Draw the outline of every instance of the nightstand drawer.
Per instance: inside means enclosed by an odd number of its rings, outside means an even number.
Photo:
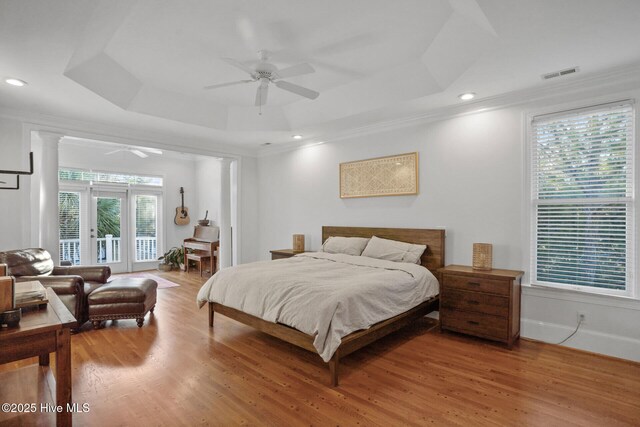
[[[444,274],[444,284],[446,287],[469,291],[487,292],[509,296],[510,292],[510,281],[497,280],[482,278],[461,276],[450,274]]]
[[[279,249],[277,250],[272,250],[270,251],[271,255],[271,259],[274,260],[288,258],[292,257],[303,252],[294,251],[291,249]]]
[[[462,310],[482,313],[505,317],[509,316],[509,307],[510,301],[508,297],[504,297],[476,292],[472,292],[457,290],[447,288],[442,292],[440,304],[442,308],[456,310]]]
[[[453,311],[446,309],[440,310],[440,320],[443,328],[459,332],[468,333],[482,337],[504,341],[508,339],[509,335],[508,326],[508,318],[495,316],[486,314],[458,311]]]

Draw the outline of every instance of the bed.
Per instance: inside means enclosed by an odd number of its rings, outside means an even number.
[[[438,308],[438,283],[440,279],[438,269],[444,266],[444,229],[431,229],[377,228],[323,226],[322,241],[330,237],[376,237],[428,246],[420,258],[420,265],[416,265],[341,254],[309,253],[287,259],[246,264],[219,272],[205,283],[198,294],[199,306],[208,304],[209,326],[213,327],[215,313],[223,315],[302,348],[318,354],[329,366],[331,386],[338,386],[339,363],[341,358],[395,331]]]

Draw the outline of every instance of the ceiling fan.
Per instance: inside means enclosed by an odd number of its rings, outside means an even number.
[[[237,81],[207,86],[203,89],[208,90],[247,83],[259,82],[256,95],[255,105],[260,107],[266,104],[268,93],[269,83],[273,83],[278,88],[291,92],[309,99],[315,99],[319,96],[319,92],[285,81],[280,79],[314,73],[315,69],[309,63],[303,63],[288,67],[280,70],[272,63],[268,59],[268,52],[264,50],[258,52],[260,60],[254,69],[232,58],[220,58],[229,64],[247,73],[252,78]]]
[[[124,147],[104,154],[107,155],[111,155],[120,152],[129,152],[141,158],[146,158],[150,156],[147,153],[159,155],[163,154],[162,150],[152,148],[144,147]]]

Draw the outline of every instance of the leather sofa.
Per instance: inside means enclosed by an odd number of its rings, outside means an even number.
[[[112,273],[108,266],[55,266],[50,254],[46,250],[38,248],[30,248],[0,252],[0,263],[8,264],[8,274],[16,277],[17,282],[23,281],[38,280],[46,287],[52,288],[76,319],[78,328],[88,320],[88,295],[94,290],[106,283]]]

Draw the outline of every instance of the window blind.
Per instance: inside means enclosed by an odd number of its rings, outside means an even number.
[[[136,195],[135,227],[136,235],[136,261],[147,261],[157,259],[157,219],[158,197],[154,195]]]
[[[80,264],[80,229],[81,225],[80,218],[80,193],[76,192],[69,192],[61,191],[59,194],[59,217],[60,261],[70,261],[75,265]]]
[[[531,173],[533,218],[532,279],[536,283],[618,292],[629,292],[633,274],[634,184],[634,164],[633,155],[634,133],[634,109],[631,101],[626,101],[536,117],[532,120]]]

